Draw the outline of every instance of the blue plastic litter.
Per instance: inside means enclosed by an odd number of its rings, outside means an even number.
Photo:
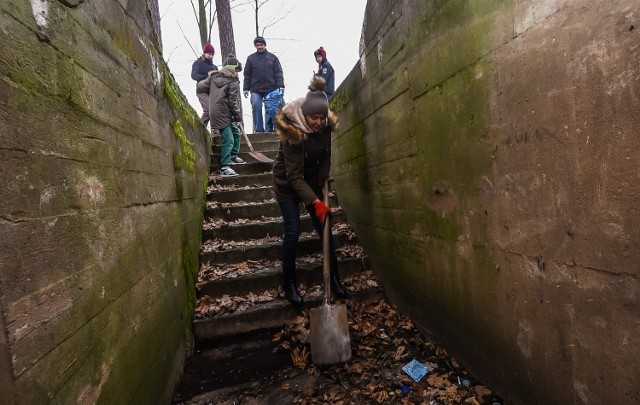
[[[265,125],[267,129],[267,132],[272,132],[274,125],[276,116],[280,109],[284,104],[283,94],[284,96],[284,90],[280,89],[276,89],[266,95],[264,99],[265,111]]]
[[[403,372],[404,371],[412,378],[417,382],[418,382],[429,372],[429,368],[421,363],[414,359],[409,363],[402,367]]]

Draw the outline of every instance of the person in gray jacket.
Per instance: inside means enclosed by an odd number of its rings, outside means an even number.
[[[263,112],[263,101],[267,94],[277,89],[284,89],[283,71],[279,60],[276,56],[266,50],[266,41],[263,37],[259,36],[254,39],[254,45],[257,51],[248,57],[245,65],[243,86],[244,96],[248,97],[250,91],[251,95],[250,101],[252,108],[254,132],[265,132]],[[266,129],[266,132],[273,132],[273,128],[270,124]]]
[[[209,114],[211,118],[211,129],[219,129],[222,141],[221,150],[221,163],[220,176],[229,177],[238,175],[229,165],[245,164],[246,162],[238,156],[240,148],[240,131],[235,123],[242,121],[242,111],[240,99],[240,87],[238,73],[243,68],[233,54],[224,60],[222,70],[210,72],[208,77],[197,85],[199,92],[209,93]]]

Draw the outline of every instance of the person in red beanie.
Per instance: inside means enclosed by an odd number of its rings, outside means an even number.
[[[326,52],[323,47],[321,47],[314,52],[315,59],[318,64],[318,71],[315,75],[322,77],[326,82],[326,89],[325,91],[328,99],[330,100],[333,94],[335,89],[334,81],[334,70],[332,66],[329,62],[326,57]]]
[[[303,299],[297,288],[296,277],[296,254],[301,224],[299,203],[303,202],[310,215],[318,234],[322,237],[324,224],[331,210],[323,201],[323,184],[329,177],[331,158],[331,136],[339,121],[335,113],[330,111],[325,89],[325,80],[316,75],[309,86],[309,91],[306,96],[285,105],[275,117],[275,131],[280,141],[279,151],[274,161],[272,173],[276,199],[282,212],[284,229],[282,252],[283,283],[285,298],[295,306],[304,305]],[[331,291],[337,298],[346,298],[347,290],[341,283],[338,272],[338,263],[333,235],[330,234],[330,253]]]
[[[191,78],[197,82],[204,80],[208,77],[209,72],[218,70],[217,66],[213,62],[213,57],[215,53],[215,50],[212,44],[206,43],[203,47],[203,53],[192,65]],[[200,94],[196,89],[196,94],[203,110],[201,118],[206,127],[210,121],[209,110],[209,94],[200,92]]]

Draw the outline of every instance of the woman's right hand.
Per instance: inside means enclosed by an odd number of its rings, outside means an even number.
[[[316,199],[312,204],[314,207],[314,211],[316,216],[322,225],[324,226],[325,221],[327,217],[331,214],[331,209],[320,200]]]

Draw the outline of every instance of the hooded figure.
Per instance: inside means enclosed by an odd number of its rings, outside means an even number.
[[[326,83],[322,77],[314,76],[306,96],[285,105],[277,115],[275,131],[280,141],[279,151],[273,165],[273,180],[276,196],[284,219],[284,232],[282,256],[285,298],[295,305],[303,305],[303,300],[296,287],[296,250],[300,229],[300,219],[299,202],[303,202],[312,219],[320,237],[322,237],[322,228],[330,210],[323,202],[323,184],[329,177],[331,158],[331,132],[338,127],[338,118],[329,108],[327,97],[324,91]],[[339,299],[347,296],[346,288],[340,283],[334,240],[331,234],[330,240],[331,274],[332,291]]]
[[[220,130],[222,140],[221,153],[221,168],[220,173],[222,177],[237,176],[236,172],[228,166],[247,163],[238,156],[240,148],[240,132],[234,123],[242,121],[242,113],[240,93],[240,85],[237,72],[242,69],[234,55],[230,55],[223,63],[223,69],[219,71],[212,71],[206,79],[198,83],[198,91],[209,93],[209,112],[211,119],[211,128]]]

